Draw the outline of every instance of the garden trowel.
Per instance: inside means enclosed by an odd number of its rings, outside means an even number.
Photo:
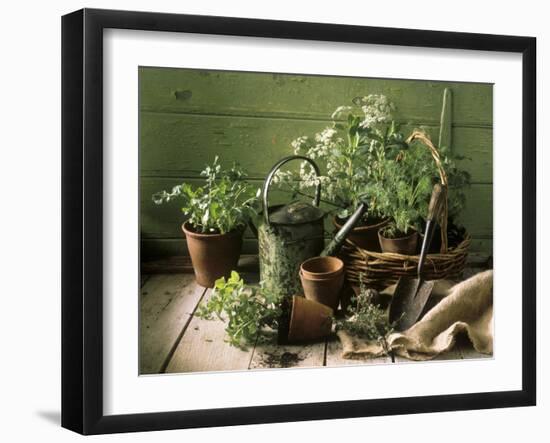
[[[395,322],[395,331],[404,331],[413,325],[419,318],[425,306],[434,286],[434,281],[426,281],[423,277],[423,268],[426,256],[429,249],[433,236],[435,225],[446,198],[446,188],[438,183],[434,186],[429,206],[428,213],[423,241],[417,269],[417,278],[406,277],[402,277],[398,280],[390,306],[389,313],[390,324]]]

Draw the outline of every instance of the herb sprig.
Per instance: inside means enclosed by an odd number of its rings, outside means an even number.
[[[215,281],[215,286],[208,301],[199,307],[197,314],[199,318],[211,319],[215,316],[226,323],[225,330],[228,336],[230,344],[237,347],[242,347],[254,342],[263,328],[269,327],[276,330],[281,311],[281,297],[259,286],[246,285],[244,281],[236,271],[232,271],[231,275],[227,280],[223,277]]]
[[[188,217],[188,221],[198,233],[226,233],[236,229],[244,228],[248,222],[257,212],[257,206],[260,189],[255,190],[246,180],[247,173],[235,163],[230,169],[222,169],[217,155],[212,165],[207,165],[200,175],[205,178],[205,185],[194,188],[187,182],[173,187],[170,192],[163,191],[153,195],[153,201],[157,204],[165,203],[177,198],[182,200],[182,212]]]

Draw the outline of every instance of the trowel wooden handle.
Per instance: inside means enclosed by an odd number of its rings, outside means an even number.
[[[444,205],[446,197],[446,187],[438,183],[437,182],[434,186],[429,204],[428,215],[426,222],[426,227],[417,269],[417,275],[420,280],[422,275],[425,259],[431,244],[435,227],[435,221]]]
[[[335,255],[340,249],[345,239],[359,221],[368,208],[367,202],[362,202],[359,206],[354,213],[343,226],[339,230],[334,237],[321,253],[320,256],[331,256]]]
[[[428,210],[428,215],[427,220],[434,220],[439,214],[444,204],[446,197],[446,187],[438,183],[436,183],[433,188]]]

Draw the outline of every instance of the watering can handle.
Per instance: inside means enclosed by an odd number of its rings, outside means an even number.
[[[308,157],[297,155],[289,156],[282,159],[274,165],[268,174],[264,182],[262,189],[262,208],[266,224],[269,226],[268,201],[268,193],[271,182],[276,172],[286,163],[293,160],[302,160],[308,162],[314,169],[317,177],[320,177],[320,170],[316,163]],[[320,181],[318,182],[315,190],[314,205],[318,207],[320,202],[321,188]]]

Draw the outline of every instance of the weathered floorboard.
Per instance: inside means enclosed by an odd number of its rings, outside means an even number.
[[[493,358],[493,355],[480,353],[476,351],[473,347],[469,347],[471,348],[466,348],[462,350],[462,354],[464,359],[489,359]]]
[[[150,276],[147,274],[141,273],[140,280],[140,288],[142,288],[149,278]]]
[[[140,374],[146,374],[157,373],[161,372],[166,361],[170,356],[170,352],[187,325],[196,306],[204,292],[204,288],[196,284],[192,274],[151,275],[140,292]]]
[[[247,370],[252,356],[253,346],[245,350],[231,346],[226,341],[225,324],[219,320],[204,320],[194,316],[188,326],[173,355],[166,369],[167,373],[200,372],[241,370]],[[212,291],[208,289],[200,304],[207,302]]]
[[[201,372],[275,368],[336,366],[386,364],[391,364],[390,356],[371,359],[342,359],[341,354],[341,344],[336,337],[318,343],[278,346],[273,332],[245,350],[233,347],[226,343],[225,324],[218,320],[203,320],[193,316],[198,302],[203,303],[208,299],[210,291],[197,285],[192,274],[172,274],[170,275],[149,275],[141,291],[140,356],[140,373],[147,374],[164,372]],[[452,350],[437,357],[433,360],[450,360],[492,358],[492,356],[479,353],[475,351],[466,337],[459,336]],[[413,362],[412,360],[396,357],[396,362]]]
[[[319,367],[324,365],[325,351],[326,344],[324,340],[320,342],[303,344],[281,345],[276,345],[276,334],[272,333],[258,339],[249,367],[251,369],[281,368],[302,367]]]

